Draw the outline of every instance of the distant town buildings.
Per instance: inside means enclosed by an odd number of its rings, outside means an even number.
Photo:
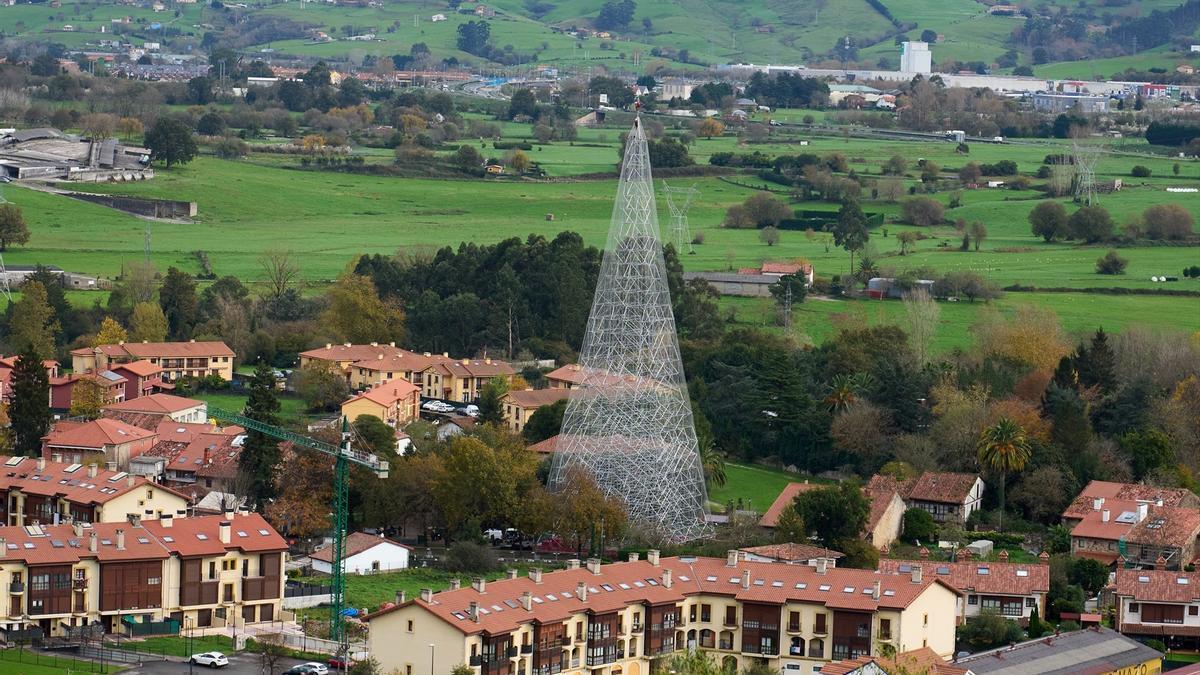
[[[904,73],[923,74],[928,74],[932,72],[932,56],[928,43],[920,41],[907,41],[902,43],[902,49],[900,67],[900,71]]]
[[[217,341],[199,342],[192,340],[187,342],[135,343],[123,343],[71,350],[72,370],[76,372],[86,372],[98,369],[109,369],[111,365],[141,360],[147,360],[161,369],[161,379],[165,382],[173,382],[184,376],[196,378],[215,376],[227,381],[232,380],[235,353],[223,342]]]
[[[1103,113],[1108,111],[1108,97],[1104,96],[1070,93],[1039,92],[1032,95],[1032,103],[1036,111],[1056,114],[1076,110],[1084,114]]]

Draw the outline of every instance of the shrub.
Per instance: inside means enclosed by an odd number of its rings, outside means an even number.
[[[920,508],[910,508],[904,512],[903,521],[903,539],[913,543],[920,542],[928,543],[934,541],[938,530],[937,525],[930,513]]]
[[[917,226],[931,226],[942,222],[944,218],[944,209],[941,203],[927,197],[918,197],[904,201],[901,210],[903,220]]]
[[[1148,167],[1141,165],[1135,165],[1131,170],[1131,176],[1141,178],[1147,178],[1151,176],[1152,172]]]
[[[693,237],[691,243],[694,245],[702,245],[705,240],[705,236],[703,232],[696,232]]]
[[[1067,224],[1069,234],[1072,238],[1081,239],[1088,243],[1094,243],[1106,240],[1112,236],[1114,226],[1111,216],[1107,210],[1099,206],[1086,206],[1081,208],[1069,217]]]
[[[1157,204],[1146,209],[1143,213],[1143,219],[1146,236],[1151,239],[1183,240],[1193,236],[1195,223],[1194,218],[1188,210],[1179,204]]]
[[[1102,257],[1097,260],[1096,265],[1096,270],[1098,274],[1113,275],[1124,274],[1127,263],[1127,259],[1120,257],[1116,251],[1110,250]]]
[[[496,561],[491,549],[484,545],[473,542],[461,541],[454,544],[447,550],[443,565],[446,570],[453,572],[470,572],[485,573],[496,569]]]

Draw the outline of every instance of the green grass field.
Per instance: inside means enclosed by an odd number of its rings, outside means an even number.
[[[219,651],[226,654],[231,654],[236,650],[232,637],[221,635],[195,636],[190,639],[185,634],[177,636],[161,636],[130,640],[125,640],[118,646],[115,642],[106,644],[106,646],[153,654],[162,654],[179,657],[185,657],[210,651]]]
[[[469,581],[470,574],[456,573],[435,569],[416,567],[400,571],[370,575],[347,575],[346,580],[346,596],[347,606],[373,611],[386,602],[394,602],[396,591],[404,590],[408,598],[418,597],[421,589],[430,588],[436,592],[448,588],[452,579],[459,579],[465,582]],[[330,583],[328,576],[317,576],[303,579],[309,583],[324,584]],[[490,580],[504,578],[505,572],[495,572],[484,576]],[[518,571],[523,574],[528,570],[522,565]]]
[[[65,658],[52,654],[35,653],[29,650],[11,648],[0,651],[0,672],[9,675],[70,675],[74,673],[100,672],[100,663]],[[122,671],[126,668],[111,664],[105,664],[105,673],[114,673]]]
[[[709,501],[722,507],[730,501],[742,500],[743,508],[764,512],[773,503],[789,482],[817,481],[807,476],[761,466],[727,463],[725,468],[726,474],[726,483],[722,486],[709,488]]]
[[[240,414],[244,407],[248,396],[239,394],[215,392],[203,392],[191,395],[192,397],[204,401],[213,406],[231,412]],[[280,395],[279,400],[281,405],[280,416],[282,420],[294,422],[306,417],[304,402],[293,396],[284,396]]]

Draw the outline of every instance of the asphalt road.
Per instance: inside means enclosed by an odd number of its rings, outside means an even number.
[[[264,675],[262,660],[258,654],[238,653],[229,656],[229,666],[216,669],[193,665],[192,672],[196,675]],[[189,664],[175,661],[161,661],[149,663],[123,671],[122,675],[176,675],[189,672]],[[301,660],[288,658],[279,658],[275,664],[274,672],[269,675],[278,675],[293,666],[305,662]]]

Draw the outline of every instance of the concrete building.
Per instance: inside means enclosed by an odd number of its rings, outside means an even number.
[[[47,525],[71,521],[82,523],[100,523],[123,522],[134,516],[147,520],[156,519],[163,514],[174,514],[187,506],[186,496],[141,477],[99,467],[95,464],[67,463],[57,455],[52,459],[0,456],[0,521],[6,526]]]
[[[1138,570],[1118,569],[1110,589],[1117,605],[1116,627],[1121,633],[1143,639],[1157,639],[1165,642],[1169,648],[1195,650],[1200,644],[1200,573],[1160,570]]]
[[[978,653],[956,660],[954,665],[977,675],[1003,674],[1008,675],[1076,675],[1080,673],[1122,673],[1156,675],[1162,671],[1162,654],[1157,651],[1108,628],[1097,627],[1028,641],[997,649]]]
[[[58,457],[66,463],[81,464],[97,461],[114,466],[123,471],[128,470],[131,459],[147,451],[155,444],[157,437],[155,433],[114,419],[101,418],[85,422],[65,420],[57,422],[43,439],[42,456],[46,459]]]
[[[420,391],[418,387],[404,379],[397,378],[385,382],[347,400],[341,406],[342,415],[351,421],[355,420],[361,415],[375,416],[394,428],[400,429],[419,417]]]
[[[464,359],[457,361],[435,363],[424,370],[422,374],[422,395],[428,398],[435,398],[465,403],[477,400],[484,385],[492,378],[499,377],[506,379],[511,383],[516,372],[510,364],[502,361],[486,358],[479,360]]]
[[[137,343],[123,343],[71,350],[72,370],[78,373],[99,369],[111,369],[112,365],[134,361],[146,360],[162,369],[161,378],[164,382],[172,382],[186,376],[196,378],[210,376],[216,376],[227,381],[232,380],[235,354],[224,342],[217,341],[199,342],[192,340],[187,342]]]
[[[531,416],[539,409],[565,399],[569,396],[569,388],[554,387],[546,389],[536,390],[530,389],[507,392],[502,399],[504,423],[507,428],[514,433],[520,434]]]
[[[423,385],[422,374],[432,364],[455,361],[447,354],[418,353],[396,347],[395,343],[343,344],[328,343],[321,347],[300,353],[300,368],[316,362],[334,363],[342,372],[351,388],[356,390],[368,388],[396,378],[401,378],[419,387]]]
[[[900,71],[907,74],[928,74],[932,72],[932,56],[927,42],[917,41],[907,41],[902,43]]]
[[[939,579],[878,575],[875,571],[745,562],[735,550],[725,558],[663,557],[651,550],[645,561],[632,554],[629,561],[604,565],[597,559],[571,562],[566,570],[544,573],[535,568],[524,578],[511,571],[507,579],[488,582],[479,578],[470,586],[437,593],[423,589],[420,596],[369,616],[371,653],[384,671],[418,672],[427,667],[444,673],[465,662],[483,675],[574,673],[648,675],[655,659],[694,648],[709,650],[723,667],[738,670],[759,662],[776,671],[811,673],[830,661],[874,654],[884,648],[901,652],[925,646],[944,658],[954,651],[954,603],[959,594]]]
[[[1055,114],[1076,110],[1082,114],[1104,113],[1108,112],[1108,96],[1068,93],[1039,92],[1032,95],[1032,101],[1034,109],[1040,112]]]
[[[42,128],[14,131],[0,135],[0,175],[13,179],[52,179],[94,181],[101,180],[138,180],[153,177],[153,172],[150,168],[150,149],[122,145],[116,139],[92,140],[64,134],[56,129]]]
[[[361,532],[350,533],[346,539],[343,560],[343,569],[345,574],[367,574],[408,568],[411,548],[405,545],[382,537]],[[332,574],[332,546],[327,546],[316,551],[310,555],[313,571],[325,574]]]

